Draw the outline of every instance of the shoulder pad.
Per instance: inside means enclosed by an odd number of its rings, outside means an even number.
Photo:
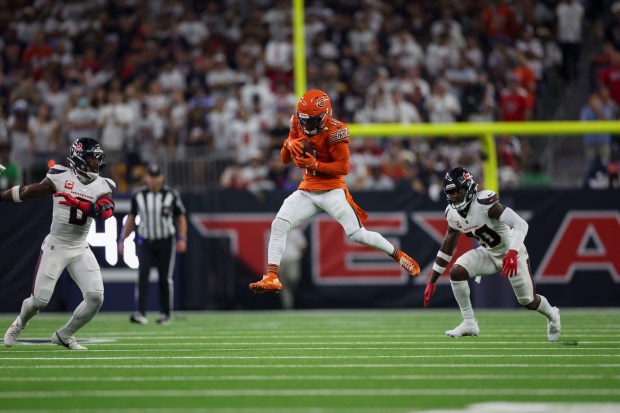
[[[48,172],[48,174],[54,175],[63,173],[68,171],[68,168],[64,166],[60,165],[54,165]]]
[[[112,179],[108,178],[103,178],[105,182],[106,182],[110,189],[110,192],[114,193],[116,189],[116,185],[114,181]]]
[[[132,192],[132,196],[135,196],[146,189],[146,186],[144,185],[139,187],[138,187],[133,190]]]
[[[446,219],[448,215],[451,208],[451,207],[449,204],[445,209],[444,213],[446,217]]]
[[[349,130],[347,126],[343,123],[335,119],[331,119],[328,121],[329,135],[329,143],[334,144],[339,142],[348,140],[349,136]]]
[[[489,190],[485,190],[478,192],[478,193],[476,197],[477,202],[482,205],[492,205],[496,203],[499,199],[498,195],[494,192]]]

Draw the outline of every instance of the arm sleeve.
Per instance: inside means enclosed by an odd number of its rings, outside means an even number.
[[[513,233],[511,237],[509,248],[513,250],[518,250],[523,243],[529,227],[526,221],[524,220],[510,208],[507,206],[499,218],[499,221],[505,223],[513,229]]]
[[[350,168],[349,160],[350,158],[348,144],[344,141],[336,144],[331,147],[330,151],[333,162],[318,162],[318,166],[316,169],[318,172],[330,175],[347,175]]]
[[[181,198],[180,194],[175,190],[170,191],[174,194],[175,199],[173,209],[173,214],[175,217],[184,214],[186,214],[186,210]]]
[[[135,192],[131,199],[131,208],[130,212],[135,216],[138,215],[137,195],[137,194]]]

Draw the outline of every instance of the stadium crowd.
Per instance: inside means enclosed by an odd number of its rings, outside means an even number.
[[[140,177],[143,164],[155,160],[195,160],[218,163],[215,183],[224,187],[257,190],[295,187],[301,176],[297,168],[281,165],[278,154],[297,101],[293,91],[293,54],[290,0],[218,1],[108,0],[79,1],[18,0],[4,3],[0,11],[0,163],[11,163],[1,182],[4,188],[34,178],[47,169],[47,159],[61,160],[76,136],[98,138],[106,151],[111,177],[118,182],[121,193],[130,191]],[[558,78],[568,87],[581,76],[592,77],[592,95],[587,103],[595,106],[581,117],[617,119],[620,100],[620,1],[581,2],[576,0],[407,1],[352,0],[306,1],[305,12],[308,86],[326,91],[331,96],[335,116],[345,122],[444,123],[462,121],[522,121],[546,117],[539,96],[551,78]],[[439,197],[441,173],[459,164],[480,177],[481,149],[477,140],[452,137],[433,139],[404,137],[388,139],[354,139],[351,143],[351,172],[346,178],[350,189],[389,190],[400,187]],[[514,188],[527,181],[535,185],[549,185],[548,179],[525,179],[538,171],[526,171],[527,143],[520,136],[497,137],[501,186]],[[589,156],[607,176],[617,175],[618,163],[611,137],[588,139]],[[590,74],[580,72],[578,63],[586,30],[601,39],[602,47]]]

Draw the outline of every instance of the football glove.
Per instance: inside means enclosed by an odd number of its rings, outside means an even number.
[[[6,169],[6,167],[1,164],[0,165],[0,174],[2,174]]]
[[[284,143],[284,146],[290,151],[294,158],[303,156],[303,144],[298,140],[294,140],[290,138],[287,138]]]
[[[65,199],[58,202],[62,205],[66,205],[71,207],[75,207],[81,211],[85,214],[90,214],[91,210],[92,203],[86,201],[82,201],[78,199],[67,193],[58,192],[54,194],[54,197],[62,197]]]
[[[315,157],[308,153],[307,153],[305,157],[296,157],[294,158],[294,162],[297,167],[302,169],[317,170],[318,168],[318,162]]]
[[[517,257],[517,251],[513,250],[509,250],[503,259],[502,266],[501,275],[508,278],[517,275],[517,268],[518,264]]]
[[[429,281],[426,286],[426,288],[424,292],[424,307],[428,307],[431,298],[434,294],[436,291],[436,284]]]

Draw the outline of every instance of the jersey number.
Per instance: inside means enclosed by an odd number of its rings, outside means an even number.
[[[81,213],[81,218],[78,218],[78,209],[75,207],[71,207],[70,210],[69,223],[75,225],[82,226],[86,224],[88,219],[87,215],[83,213]]]
[[[497,246],[501,243],[501,236],[487,226],[485,225],[472,232],[468,232],[465,234],[469,237],[475,238],[479,243],[488,248],[493,248]]]

